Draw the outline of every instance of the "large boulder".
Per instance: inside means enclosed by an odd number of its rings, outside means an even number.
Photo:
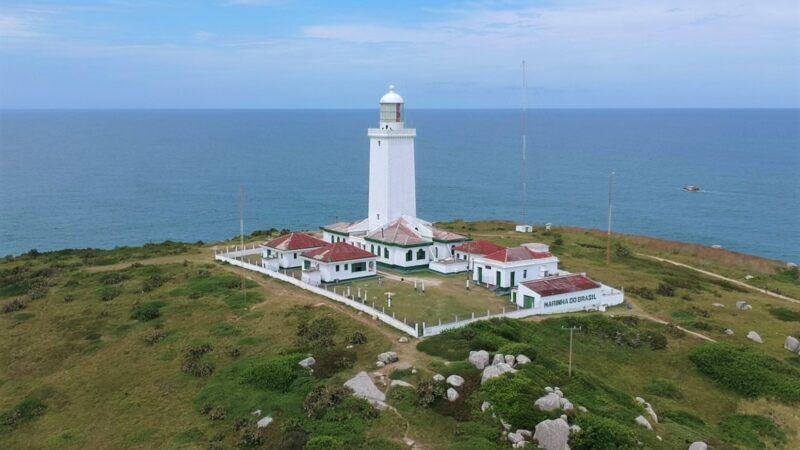
[[[693,443],[689,446],[688,450],[707,450],[708,446],[705,442],[701,441],[697,441]]]
[[[400,387],[413,388],[414,386],[409,383],[402,380],[392,380],[390,384],[391,387]]]
[[[735,332],[731,329],[729,328],[724,331],[726,335],[733,335],[734,333]]]
[[[378,355],[377,360],[385,364],[389,364],[398,361],[398,357],[397,353],[392,351],[387,351],[389,352],[385,352]]]
[[[800,353],[800,340],[792,336],[787,336],[785,341],[784,344],[784,348],[794,353]]]
[[[542,397],[541,397],[534,402],[534,406],[536,406],[539,410],[544,411],[553,411],[561,408],[561,397],[554,393],[548,393]]]
[[[543,421],[536,425],[533,437],[538,443],[539,448],[547,450],[569,450],[568,442],[570,430],[568,423],[560,418]]]
[[[736,304],[737,309],[742,310],[748,310],[752,309],[752,307],[748,302],[744,301],[737,301]]]
[[[495,366],[491,365],[484,368],[483,373],[481,379],[481,384],[483,384],[487,381],[493,378],[499,377],[501,374],[500,370]]]
[[[645,410],[648,414],[654,423],[658,423],[658,418],[656,413],[652,407],[649,403],[645,403]]]
[[[758,333],[754,331],[749,331],[746,337],[751,340],[758,343],[763,343],[763,341],[761,337]]]
[[[483,370],[488,364],[490,359],[489,353],[483,349],[478,351],[470,351],[469,355],[468,360],[475,368],[479,370]]]
[[[516,432],[512,432],[507,434],[507,438],[511,443],[512,445],[516,444],[525,440],[524,438],[525,437],[520,434]]]
[[[516,364],[519,365],[523,365],[527,364],[531,362],[531,359],[525,355],[521,354],[516,356]]]
[[[490,408],[491,408],[491,403],[487,401],[484,401],[481,405],[481,412],[484,412]]]
[[[344,383],[344,386],[350,388],[355,396],[368,400],[372,403],[385,401],[385,394],[377,388],[367,373],[362,371]]]
[[[498,354],[495,354],[493,359],[492,361],[492,365],[497,365],[501,363],[504,363],[505,361],[504,355],[500,353],[496,353]]]
[[[459,387],[463,385],[465,380],[461,376],[453,374],[448,377],[447,376],[446,382],[450,385],[454,387]]]
[[[509,365],[503,362],[496,365],[495,367],[499,370],[501,374],[508,372],[515,373],[518,371]]]
[[[650,423],[647,419],[640,415],[635,418],[635,422],[639,425],[649,430],[653,429],[651,424]]]
[[[315,358],[314,358],[310,356],[300,361],[299,362],[298,364],[302,367],[306,369],[310,368],[316,363]]]
[[[447,397],[448,401],[452,402],[456,401],[459,397],[459,396],[458,392],[454,389],[452,388],[448,388],[446,392]]]
[[[504,358],[506,364],[513,367],[513,366],[515,363],[516,357],[513,355],[505,355]]]
[[[433,380],[437,382],[440,382],[445,381],[445,377],[443,375],[439,374],[435,374],[433,377]]]
[[[270,416],[266,416],[257,421],[257,427],[260,428],[264,428],[268,426],[273,420]]]

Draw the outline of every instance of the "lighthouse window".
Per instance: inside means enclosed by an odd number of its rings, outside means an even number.
[[[413,252],[412,250],[408,250],[406,253],[405,257],[406,261],[412,261],[413,257]]]
[[[379,140],[377,141],[379,148],[381,145],[381,141]]]

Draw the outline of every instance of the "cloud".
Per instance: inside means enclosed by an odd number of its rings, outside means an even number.
[[[0,37],[16,39],[31,38],[42,36],[43,34],[36,29],[39,21],[29,17],[17,16],[14,15],[0,14]]]

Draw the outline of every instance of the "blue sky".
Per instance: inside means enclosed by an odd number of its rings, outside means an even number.
[[[795,0],[639,0],[381,2],[278,0],[186,0],[24,1],[4,0],[0,6],[0,108],[372,108],[389,83],[394,83],[412,108],[517,108],[520,103],[520,61],[527,60],[530,106],[536,107],[800,107],[800,3]]]

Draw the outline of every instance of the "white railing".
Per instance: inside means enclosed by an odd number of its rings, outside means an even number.
[[[389,325],[413,337],[420,337],[418,331],[418,326],[416,323],[412,326],[389,315],[373,307],[368,305],[362,301],[360,302],[324,288],[313,286],[289,275],[267,269],[268,268],[237,259],[230,256],[238,253],[240,257],[247,254],[247,249],[241,249],[232,253],[219,252],[214,255],[215,260],[227,262],[232,265],[254,271],[285,282],[346,305],[350,307],[368,314]]]

